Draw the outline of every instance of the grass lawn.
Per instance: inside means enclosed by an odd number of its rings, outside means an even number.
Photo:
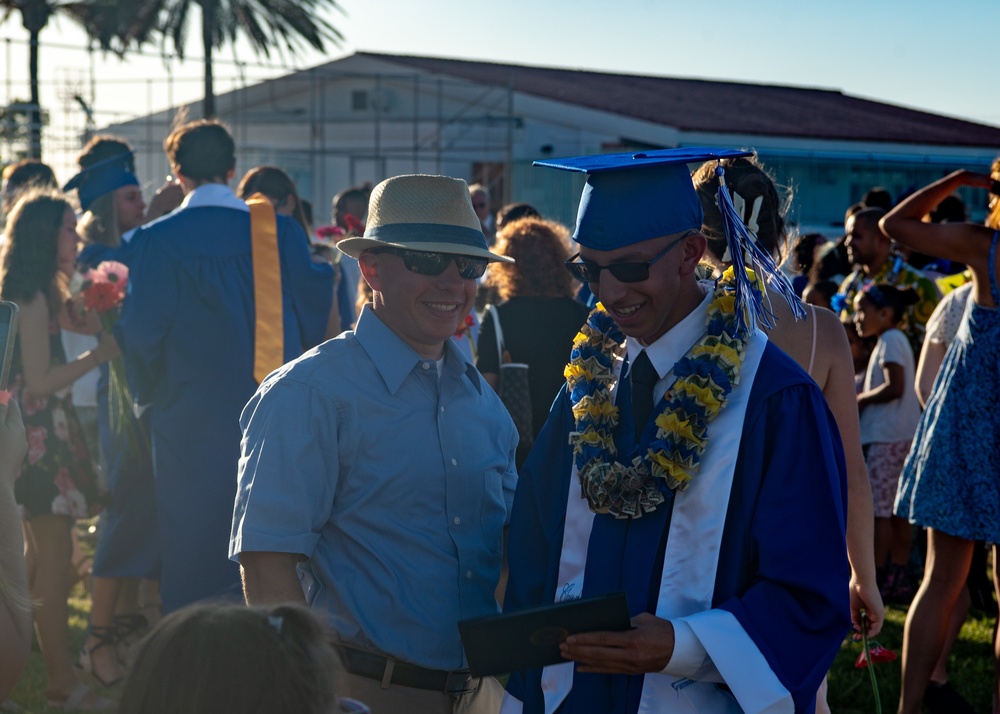
[[[992,695],[993,669],[992,644],[994,620],[974,611],[964,625],[949,662],[949,673],[954,686],[973,706],[977,712],[989,714]],[[876,711],[875,701],[867,670],[855,668],[854,663],[863,645],[845,639],[830,674],[828,701],[834,714],[870,714]],[[46,707],[44,694],[45,682],[44,665],[36,643],[25,672],[11,698],[24,707],[26,714],[43,714],[63,711]],[[896,711],[900,682],[900,659],[896,661],[874,665],[884,713],[889,714]],[[89,595],[78,585],[70,598],[70,637],[72,650],[77,653],[83,642],[90,604]],[[884,646],[898,653],[901,648],[905,609],[888,608],[885,627],[877,640]],[[111,690],[104,689],[88,678],[88,682],[104,695],[114,698],[120,690],[120,684]]]

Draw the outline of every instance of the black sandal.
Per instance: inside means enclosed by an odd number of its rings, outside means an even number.
[[[111,646],[113,651],[118,640],[117,629],[113,626],[91,626],[88,637],[93,636],[99,642],[88,650],[85,643],[81,648],[76,666],[87,673],[103,686],[110,688],[122,680],[125,676],[121,676],[109,681],[104,680],[94,669],[92,657],[93,652],[105,646]]]

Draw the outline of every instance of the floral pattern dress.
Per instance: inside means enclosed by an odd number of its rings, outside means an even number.
[[[50,514],[82,518],[92,517],[100,510],[96,471],[73,406],[69,388],[46,397],[36,397],[25,389],[20,344],[17,344],[12,365],[9,392],[21,407],[28,443],[28,452],[15,485],[15,495],[25,518]],[[49,326],[51,359],[56,365],[65,363],[58,322],[52,321]]]

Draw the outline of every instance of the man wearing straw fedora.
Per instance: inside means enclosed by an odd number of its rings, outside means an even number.
[[[516,429],[501,402],[450,338],[473,306],[477,280],[490,262],[511,260],[489,252],[464,181],[440,176],[407,175],[387,179],[372,190],[365,236],[343,240],[338,247],[359,260],[363,277],[373,289],[373,302],[364,308],[356,326],[273,373],[262,384],[241,417],[244,439],[230,553],[242,566],[246,599],[251,604],[304,600],[325,613],[342,646],[350,693],[379,712],[497,712],[502,694],[496,680],[469,676],[457,625],[459,620],[497,612],[495,590],[500,579],[504,528],[508,520],[515,484]]]

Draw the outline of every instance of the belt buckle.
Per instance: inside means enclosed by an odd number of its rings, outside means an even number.
[[[444,693],[451,696],[459,696],[476,692],[481,684],[481,678],[475,677],[471,677],[469,671],[458,671],[448,672],[445,682]]]

